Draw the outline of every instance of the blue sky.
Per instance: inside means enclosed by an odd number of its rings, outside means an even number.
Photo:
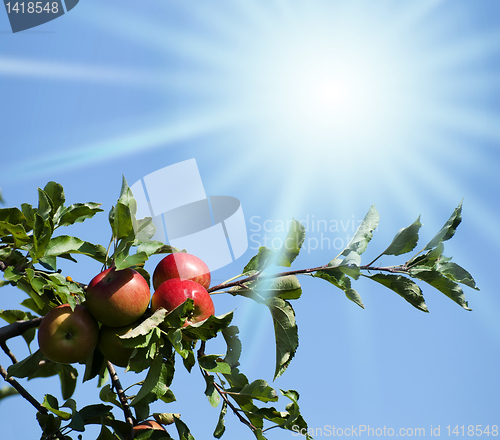
[[[247,223],[250,248],[239,260],[212,275],[219,282],[238,274],[263,241],[283,236],[279,224],[293,217],[306,222],[307,242],[293,268],[314,267],[336,257],[352,228],[375,203],[382,219],[363,261],[367,262],[387,247],[396,231],[422,215],[421,243],[433,237],[463,197],[463,222],[444,252],[472,272],[481,291],[464,288],[472,312],[467,312],[430,287],[422,286],[430,314],[420,313],[396,295],[366,280],[354,283],[366,306],[364,311],[323,280],[303,279],[304,296],[295,304],[301,345],[287,373],[273,384],[278,388],[299,390],[302,411],[311,428],[364,426],[399,429],[424,428],[430,438],[431,426],[447,436],[447,426],[499,425],[499,303],[494,263],[499,244],[498,225],[500,80],[500,6],[495,0],[349,1],[258,0],[244,5],[239,2],[198,3],[181,1],[82,0],[70,13],[41,26],[12,35],[6,13],[0,12],[0,187],[8,205],[36,203],[37,189],[52,179],[64,185],[68,202],[100,201],[107,212],[119,194],[122,174],[132,183],[157,169],[195,157],[207,194],[232,196],[240,199]],[[215,297],[217,313],[236,309],[234,323],[240,327],[244,353],[241,366],[249,378],[273,380],[274,358],[272,323],[266,310],[244,300]],[[198,374],[187,375],[179,365],[173,388],[179,401],[167,407],[159,405],[154,411],[180,412],[197,439],[210,438],[218,416],[203,396],[204,385]],[[0,402],[0,438],[38,438],[39,430],[32,408],[19,397]],[[72,233],[93,242],[108,243],[110,233],[105,213],[88,225],[78,225]],[[88,282],[100,267],[81,258],[79,264],[63,267],[75,279]],[[253,435],[228,413],[226,438],[253,439]],[[36,380],[27,385],[40,400],[46,391],[58,395],[57,381]],[[76,397],[81,406],[99,397],[94,383],[79,385]],[[24,294],[3,287],[1,308],[15,308]],[[292,433],[272,430],[269,439],[294,439]],[[324,221],[340,230],[327,233],[314,227]],[[27,349],[21,340],[11,346],[25,356]],[[132,384],[135,378],[124,374],[123,381]],[[90,429],[84,439],[97,436]]]

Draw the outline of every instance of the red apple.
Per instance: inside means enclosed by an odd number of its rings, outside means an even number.
[[[98,344],[101,351],[105,358],[115,365],[122,367],[127,367],[131,355],[135,348],[124,347],[119,336],[122,336],[141,323],[138,321],[122,327],[115,327],[101,326],[99,333],[99,339]]]
[[[135,438],[140,431],[149,429],[156,430],[166,431],[164,427],[157,422],[155,421],[148,421],[150,420],[139,423],[138,425],[137,425],[133,427],[134,437]],[[164,439],[171,438],[171,437],[166,434]]]
[[[150,291],[149,286],[145,279],[136,271],[130,268],[119,270],[114,268],[110,268],[105,270],[93,278],[87,288],[86,297],[86,305],[94,317],[103,324],[110,327],[121,327],[132,323],[142,316],[148,307],[150,299]]]
[[[169,279],[179,278],[185,280],[192,280],[202,285],[206,289],[210,288],[211,276],[208,266],[200,259],[192,254],[177,252],[178,253],[169,254],[158,263],[153,274],[153,286],[155,290],[165,281]]]
[[[77,304],[73,312],[69,304],[64,304],[51,310],[44,316],[38,331],[38,341],[40,349],[45,357],[54,362],[67,364],[79,362],[83,362],[92,352],[96,346],[98,341],[99,329],[97,322],[86,307]]]
[[[191,298],[194,303],[194,310],[192,316],[187,319],[184,326],[190,325],[197,322],[202,321],[214,314],[214,306],[210,295],[204,287],[198,283],[190,280],[185,280],[174,278],[163,282],[155,291],[152,298],[152,310],[155,311],[160,308],[164,308],[169,312],[185,302],[187,298]]]

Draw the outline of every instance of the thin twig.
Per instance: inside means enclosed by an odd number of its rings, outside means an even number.
[[[0,346],[2,349],[11,360],[13,364],[17,363],[18,362],[15,356],[11,351],[7,345],[5,341],[0,341]]]
[[[240,413],[240,412],[230,400],[227,395],[228,394],[224,391],[220,385],[218,385],[214,380],[213,384],[215,388],[226,403],[233,411],[233,412],[238,418],[241,422],[247,426],[253,431],[257,429],[252,423],[243,416]],[[209,375],[208,373],[205,374]]]
[[[220,386],[214,381],[212,383],[219,394],[226,403],[233,411],[240,421],[247,426],[254,432],[257,428],[253,424],[239,413],[239,409],[230,401],[227,395],[228,393]],[[198,359],[205,355],[205,351],[206,341],[202,341],[199,349],[197,353]],[[205,377],[212,376],[208,372],[200,368],[202,373]]]

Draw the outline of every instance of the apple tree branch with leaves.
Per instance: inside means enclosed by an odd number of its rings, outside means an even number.
[[[76,203],[67,206],[62,185],[51,181],[38,192],[38,206],[34,207],[25,203],[18,207],[0,209],[0,271],[4,273],[0,286],[15,286],[27,294],[17,310],[0,310],[0,316],[7,324],[0,328],[0,346],[11,364],[6,368],[0,364],[0,373],[7,385],[0,389],[0,399],[17,393],[32,406],[44,439],[82,439],[87,425],[101,425],[99,440],[140,438],[192,440],[194,436],[179,414],[168,411],[175,399],[175,369],[180,362],[191,374],[201,373],[207,386],[199,391],[206,395],[209,405],[220,408],[220,415],[213,432],[214,438],[221,438],[225,431],[225,420],[228,410],[260,440],[272,437],[272,429],[279,428],[311,438],[299,406],[299,393],[294,390],[276,390],[264,379],[249,379],[240,369],[239,360],[242,350],[233,312],[218,312],[202,320],[193,319],[199,306],[196,299],[189,296],[174,308],[150,307],[148,295],[144,312],[122,332],[96,320],[86,307],[92,285],[84,280],[74,280],[57,269],[60,259],[76,262],[76,258],[90,258],[102,264],[104,269],[117,273],[133,272],[153,291],[151,276],[145,269],[145,262],[153,255],[186,252],[153,240],[155,229],[151,218],[136,219],[136,201],[124,178],[120,196],[108,214],[113,237],[107,247],[64,234],[63,230],[79,222],[88,221],[103,211],[98,203]],[[223,283],[205,289],[210,294],[226,294],[244,297],[267,306],[274,325],[276,358],[274,379],[285,373],[298,348],[298,332],[292,302],[300,299],[302,292],[299,276],[309,276],[323,280],[342,290],[348,299],[364,308],[361,296],[353,287],[353,282],[364,276],[390,289],[421,311],[428,313],[420,283],[432,286],[466,310],[470,310],[460,284],[478,290],[470,273],[444,255],[444,242],[452,238],[461,221],[462,202],[434,238],[417,253],[399,265],[386,267],[376,264],[383,255],[399,256],[412,252],[417,246],[421,224],[420,219],[400,230],[384,251],[369,264],[363,264],[361,256],[366,249],[379,222],[379,215],[375,207],[371,207],[347,247],[336,257],[322,266],[302,269],[291,269],[305,238],[305,226],[293,219],[287,236],[280,249],[261,248],[238,275]],[[41,348],[32,351],[31,344],[37,336],[41,347],[54,343],[63,352],[69,333],[58,341],[56,336],[62,327],[55,318],[50,319],[54,332],[47,336],[48,319],[63,308],[67,316],[77,316],[77,310],[84,310],[95,323],[95,338],[85,358],[76,361],[86,366],[82,379],[72,363],[49,359]],[[24,380],[60,376],[62,402],[48,392],[41,403],[31,395]],[[83,386],[91,380],[97,381],[99,391],[94,404],[80,407],[72,397],[77,386]],[[23,337],[32,353],[20,361],[8,347],[9,339]],[[114,365],[126,366],[125,375],[142,374],[144,378],[128,389],[123,389]],[[210,342],[216,338],[223,340],[227,348],[225,356],[210,353]],[[105,331],[112,336],[118,356],[103,354]],[[150,405],[158,401],[164,402],[164,412],[151,414]],[[291,268],[276,272],[276,267]]]

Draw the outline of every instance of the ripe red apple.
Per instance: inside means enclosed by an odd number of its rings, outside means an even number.
[[[148,429],[166,431],[164,427],[156,421],[152,421],[148,420],[149,421],[144,421],[133,427],[134,437],[135,438],[138,434],[140,431]],[[167,433],[165,437],[166,439],[170,438]]]
[[[152,298],[152,310],[155,311],[162,307],[169,312],[185,302],[187,298],[191,298],[194,303],[194,310],[192,316],[187,319],[184,326],[187,326],[197,322],[202,321],[214,314],[214,306],[210,295],[204,287],[195,281],[174,278],[163,282],[155,291]]]
[[[178,253],[169,254],[158,263],[153,274],[153,286],[155,290],[165,281],[169,279],[178,278],[185,280],[192,280],[202,285],[206,289],[210,288],[211,276],[208,266],[200,259],[192,254],[177,252]]]
[[[140,321],[138,321],[122,327],[115,327],[101,326],[99,333],[99,339],[98,344],[101,351],[105,358],[115,365],[121,367],[127,367],[131,355],[135,348],[128,348],[123,346],[122,341],[119,337],[127,333],[132,329],[139,325]]]
[[[54,362],[67,364],[79,362],[83,362],[92,352],[96,346],[98,341],[99,329],[97,322],[86,307],[79,305],[72,311],[69,304],[64,304],[51,310],[44,316],[38,331],[38,341],[40,349],[45,357]]]
[[[148,307],[150,299],[150,291],[149,286],[145,279],[136,271],[130,268],[116,271],[114,267],[105,270],[93,278],[87,288],[86,297],[86,305],[94,317],[103,324],[110,327],[121,327],[132,323],[142,316]]]

